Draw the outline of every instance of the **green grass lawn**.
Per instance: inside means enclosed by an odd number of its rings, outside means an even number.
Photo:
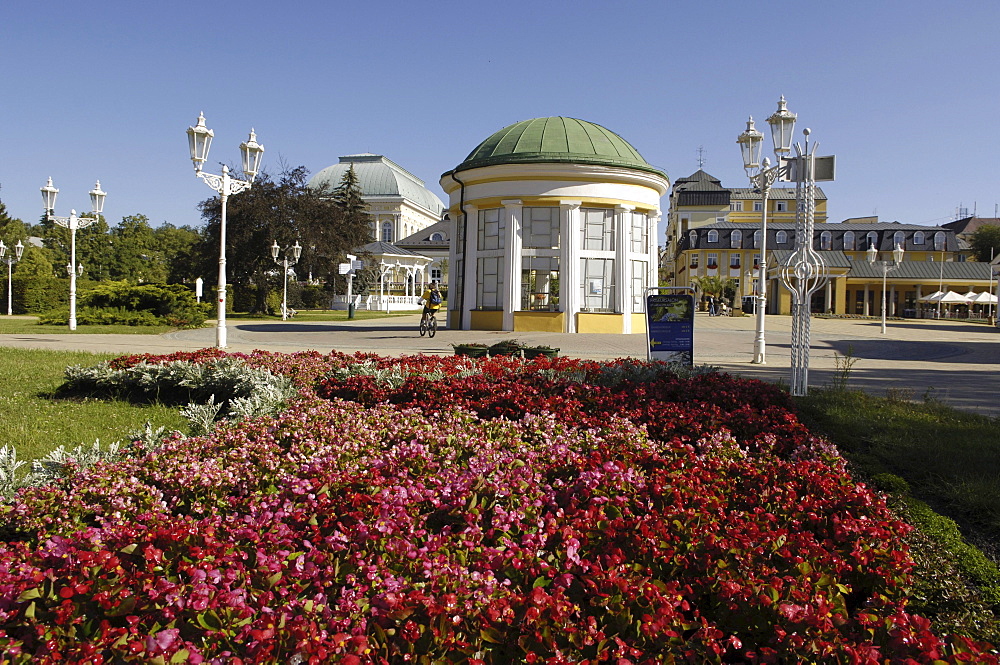
[[[0,334],[31,334],[40,335],[63,334],[148,334],[152,335],[166,333],[174,328],[164,325],[156,326],[100,325],[78,325],[76,332],[69,330],[68,325],[42,325],[38,323],[38,317],[27,315],[0,316]]]
[[[187,422],[176,408],[155,405],[139,406],[125,402],[90,399],[54,399],[51,394],[63,381],[65,367],[72,365],[92,365],[115,356],[82,352],[28,350],[0,347],[0,445],[14,446],[20,459],[29,460],[42,457],[62,444],[68,448],[81,444],[92,445],[97,438],[104,444],[124,439],[129,431],[142,428],[147,421],[155,425],[187,432]]]

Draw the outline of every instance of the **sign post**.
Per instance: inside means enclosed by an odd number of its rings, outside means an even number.
[[[693,290],[688,287],[651,287],[646,289],[647,345],[647,360],[657,360],[693,366],[693,340],[695,303]],[[674,291],[674,293],[659,293],[662,291]]]

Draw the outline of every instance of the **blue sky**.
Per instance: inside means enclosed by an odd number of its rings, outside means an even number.
[[[50,175],[60,191],[56,214],[90,208],[87,193],[98,178],[108,195],[104,213],[113,225],[126,215],[146,214],[153,224],[201,225],[196,206],[213,192],[194,176],[184,132],[203,110],[215,136],[209,163],[238,163],[238,146],[253,126],[265,149],[265,168],[304,165],[314,173],[352,152],[380,152],[413,173],[444,199],[437,180],[494,131],[525,118],[564,115],[596,122],[620,134],[673,179],[695,172],[701,146],[706,170],[730,187],[747,186],[735,140],[751,114],[762,122],[784,94],[802,129],[809,126],[822,154],[837,154],[837,182],[823,183],[831,221],[877,213],[882,220],[933,225],[953,220],[960,205],[991,217],[1000,198],[1000,79],[995,44],[1000,2],[873,1],[809,2],[540,2],[264,2],[103,2],[6,0],[0,8],[3,113],[0,128],[0,198],[13,216],[36,222],[42,210],[39,189]]]

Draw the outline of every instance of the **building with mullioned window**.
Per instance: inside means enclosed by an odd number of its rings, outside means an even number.
[[[610,130],[590,122],[566,117],[549,117],[522,121],[501,129],[479,144],[458,166],[442,175],[440,183],[449,198],[448,212],[452,221],[449,298],[449,324],[450,328],[519,331],[629,333],[645,331],[644,298],[647,287],[657,286],[657,224],[660,218],[660,199],[670,187],[666,173],[650,165],[629,143]]]

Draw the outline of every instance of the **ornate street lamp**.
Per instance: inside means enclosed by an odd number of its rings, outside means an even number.
[[[220,195],[221,204],[219,274],[218,281],[217,347],[221,349],[227,347],[226,314],[226,225],[227,201],[229,196],[250,189],[259,169],[264,147],[257,143],[255,133],[251,128],[248,140],[240,144],[244,174],[248,177],[246,181],[235,179],[230,176],[228,166],[223,165],[221,176],[204,172],[202,168],[207,159],[214,132],[206,127],[204,115],[200,113],[196,126],[187,129],[191,157],[197,176]]]
[[[287,285],[289,268],[297,263],[301,255],[302,248],[297,241],[294,246],[284,248],[284,256],[280,261],[279,259],[282,249],[275,240],[270,249],[272,258],[277,264],[282,266],[284,283],[283,291],[282,312],[282,320],[287,320],[287,314],[288,310],[287,301]],[[288,257],[291,252],[291,258]]]
[[[763,134],[755,128],[753,118],[748,119],[746,130],[738,137],[737,142],[740,146],[744,163],[744,167],[752,185],[761,192],[762,204],[760,259],[758,266],[758,289],[756,309],[756,329],[752,364],[766,364],[765,339],[765,315],[767,296],[767,207],[769,191],[775,181],[780,177],[787,174],[788,167],[782,163],[782,158],[790,152],[792,134],[797,116],[788,111],[783,95],[778,102],[778,110],[766,119],[771,127],[773,150],[778,162],[776,166],[771,167],[768,157],[761,160],[763,141]]]
[[[883,260],[878,260],[878,251],[873,242],[866,252],[868,260],[871,265],[880,267],[883,275],[882,286],[881,325],[881,334],[886,334],[886,319],[887,315],[886,306],[887,273],[900,267],[904,254],[904,250],[901,245],[897,244],[892,253],[893,257],[893,261]]]
[[[8,287],[7,291],[8,299],[7,315],[12,316],[12,265],[21,259],[23,253],[24,247],[20,239],[14,247],[14,256],[7,255],[7,247],[0,239],[0,260],[6,262],[8,269]]]
[[[781,269],[782,282],[792,295],[791,378],[790,392],[794,396],[806,396],[808,391],[808,375],[810,344],[811,304],[813,294],[825,286],[829,278],[829,273],[824,261],[814,247],[816,180],[834,180],[834,156],[817,157],[815,153],[819,143],[809,143],[811,130],[807,128],[802,131],[805,137],[805,147],[795,143],[796,156],[787,160],[787,178],[796,180],[795,250]]]
[[[67,266],[67,270],[70,281],[70,301],[69,330],[76,330],[77,326],[76,313],[76,279],[78,274],[75,251],[76,247],[76,231],[80,228],[85,228],[98,220],[102,212],[106,193],[100,189],[100,181],[96,182],[94,189],[89,192],[92,205],[92,217],[78,217],[75,210],[71,210],[70,217],[58,217],[53,214],[57,195],[59,190],[53,186],[52,180],[50,176],[46,185],[41,190],[46,219],[71,230],[71,243],[70,262]]]

